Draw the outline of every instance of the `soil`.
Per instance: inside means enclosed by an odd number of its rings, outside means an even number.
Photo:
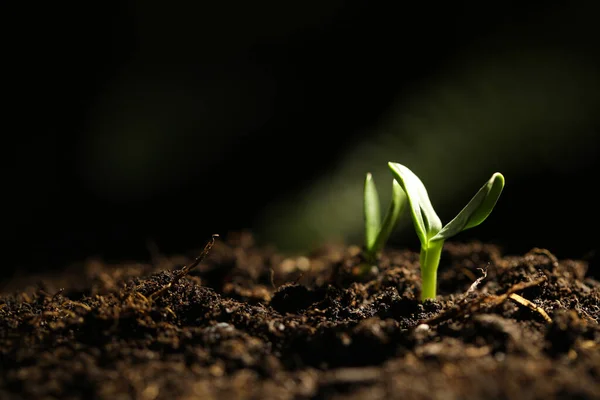
[[[186,256],[170,257],[155,255],[152,263],[125,263],[114,265],[92,260],[79,269],[68,269],[59,275],[16,279],[4,288],[0,299],[0,399],[426,399],[600,399],[600,282],[586,276],[587,264],[580,260],[558,260],[546,249],[533,249],[525,255],[505,255],[497,246],[481,243],[446,243],[440,267],[437,300],[421,303],[418,253],[405,249],[386,249],[376,270],[362,267],[359,247],[330,245],[304,257],[285,258],[273,249],[256,247],[250,234],[242,231],[217,241],[207,257],[185,277],[169,285],[194,258]]]

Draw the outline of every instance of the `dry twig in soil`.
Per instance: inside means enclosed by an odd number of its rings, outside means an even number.
[[[188,274],[191,270],[199,265],[207,256],[214,245],[216,238],[220,236],[217,234],[213,234],[210,240],[206,244],[202,252],[192,263],[185,266],[178,272],[170,282],[161,288],[151,294],[148,298],[149,301],[153,301],[162,295],[167,291],[182,278]]]
[[[484,275],[474,282],[461,299],[457,302],[455,306],[443,313],[420,323],[429,325],[438,324],[449,319],[463,317],[467,315],[471,315],[479,311],[484,307],[494,307],[499,305],[510,298],[522,305],[529,307],[534,306],[533,310],[538,312],[548,322],[552,321],[545,311],[529,301],[518,295],[512,296],[516,292],[539,285],[547,280],[546,275],[532,281],[518,283],[509,288],[504,294],[498,295],[482,295],[468,302],[469,295],[473,293],[478,285],[485,277],[485,270]],[[523,299],[523,301],[517,301],[516,298]]]

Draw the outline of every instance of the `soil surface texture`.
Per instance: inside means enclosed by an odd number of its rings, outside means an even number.
[[[420,303],[419,253],[404,249],[386,249],[375,269],[363,264],[359,247],[330,245],[306,256],[287,258],[270,248],[256,247],[250,234],[242,231],[217,240],[205,259],[183,276],[201,250],[186,256],[168,257],[155,254],[151,263],[107,264],[96,259],[52,276],[15,278],[3,287],[0,297],[0,399],[372,399],[600,399],[600,282],[586,276],[587,266],[583,261],[558,259],[546,249],[534,249],[523,255],[508,255],[493,244],[446,242],[438,276],[438,299]]]

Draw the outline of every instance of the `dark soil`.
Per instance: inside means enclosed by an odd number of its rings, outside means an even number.
[[[557,260],[548,250],[536,249],[522,256],[507,256],[494,245],[447,243],[442,257],[438,299],[420,304],[418,254],[407,250],[388,250],[382,257],[377,274],[360,267],[360,248],[331,246],[304,257],[286,259],[272,250],[255,247],[250,234],[242,233],[217,242],[208,257],[198,267],[151,302],[150,295],[169,283],[180,268],[194,257],[155,257],[153,264],[108,265],[95,260],[59,276],[13,281],[0,296],[0,398],[5,399],[313,399],[325,398],[340,399],[600,399],[600,282],[585,277],[587,266],[583,261]]]

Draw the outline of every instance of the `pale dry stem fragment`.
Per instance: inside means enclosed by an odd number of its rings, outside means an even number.
[[[546,312],[540,307],[536,305],[532,302],[515,293],[509,294],[509,298],[517,303],[530,309],[540,314],[548,323],[552,323],[552,320]]]
[[[165,307],[165,311],[166,311],[170,314],[175,318],[177,318],[177,316],[175,312],[169,307]]]
[[[532,287],[539,285],[547,280],[546,275],[532,281],[518,283],[509,288],[504,294],[498,295],[482,295],[470,301],[466,301],[469,297],[468,294],[472,293],[485,276],[483,276],[474,282],[466,293],[457,303],[454,307],[442,313],[427,320],[419,322],[422,324],[427,324],[431,326],[453,318],[457,318],[473,314],[479,311],[485,306],[489,306],[494,307],[498,306],[508,299],[514,293]]]
[[[87,311],[89,312],[92,310],[90,306],[84,303],[79,302],[71,300],[67,300],[61,304],[63,307],[68,304],[82,308]]]
[[[135,294],[137,296],[141,298],[144,302],[148,303],[151,301],[148,298],[141,293],[136,291]]]
[[[481,268],[477,268],[482,272],[483,275],[474,281],[466,292],[464,296],[464,298],[468,297],[468,295],[469,295],[475,291],[480,284],[487,276],[487,265],[485,269]]]

